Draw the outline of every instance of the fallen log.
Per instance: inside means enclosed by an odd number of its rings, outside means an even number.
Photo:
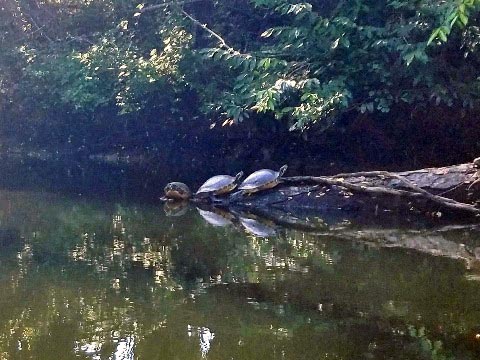
[[[245,196],[238,192],[230,196],[224,203],[247,208],[254,211],[259,210],[264,212],[270,208],[296,213],[307,209],[322,213],[336,211],[379,215],[386,212],[393,212],[397,214],[412,213],[433,217],[480,218],[480,157],[469,163],[439,168],[432,168],[403,172],[374,171],[339,174],[332,176],[307,176],[285,177],[280,185],[272,189]]]

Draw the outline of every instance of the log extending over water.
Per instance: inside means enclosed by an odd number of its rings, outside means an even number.
[[[451,216],[480,217],[480,181],[479,158],[475,162],[451,166],[394,173],[395,172],[377,171],[339,174],[334,176],[307,176],[287,177],[283,179],[283,183],[271,190],[257,193],[250,196],[244,196],[231,201],[238,205],[254,209],[264,210],[268,208],[275,208],[295,212],[300,210],[329,211],[353,211],[365,213],[393,212],[397,213],[408,212],[426,214],[439,217],[446,215]]]

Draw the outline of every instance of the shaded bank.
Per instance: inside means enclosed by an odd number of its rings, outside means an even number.
[[[13,115],[0,125],[0,153],[22,159],[30,158],[83,162],[90,160],[108,163],[130,163],[136,166],[157,167],[164,173],[170,175],[169,181],[187,181],[198,187],[206,178],[223,173],[252,172],[261,168],[278,168],[286,162],[289,166],[289,175],[331,175],[342,172],[360,171],[381,169],[397,171],[434,166],[445,166],[469,161],[479,155],[480,127],[475,113],[468,113],[462,118],[452,109],[415,113],[414,118],[405,118],[401,109],[395,114],[391,113],[388,117],[348,114],[338,120],[332,128],[313,127],[306,132],[290,132],[284,122],[265,116],[249,119],[238,125],[221,127],[221,122],[188,114],[178,119],[167,113],[153,110],[136,117],[130,116],[119,117],[100,113],[92,118],[69,114],[60,115],[58,119],[22,119]],[[193,178],[192,173],[198,174],[198,179]]]

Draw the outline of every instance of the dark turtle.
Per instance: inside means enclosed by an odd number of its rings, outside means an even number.
[[[280,168],[278,172],[273,170],[267,169],[262,169],[255,172],[248,176],[242,183],[238,188],[244,192],[248,194],[263,190],[272,188],[279,184],[280,178],[284,174],[287,169],[287,165],[285,165]]]
[[[192,194],[190,190],[186,184],[179,182],[170,182],[164,187],[165,196],[167,199],[176,200],[186,200],[190,198]]]
[[[227,175],[219,175],[212,177],[205,182],[198,190],[195,195],[198,197],[202,197],[214,195],[222,195],[230,192],[237,187],[240,180],[243,175],[243,170],[234,177]]]

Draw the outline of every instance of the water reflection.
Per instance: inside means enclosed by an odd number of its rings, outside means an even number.
[[[476,359],[480,354],[480,341],[477,337],[480,320],[480,282],[467,279],[476,273],[476,252],[480,247],[479,229],[475,227],[436,230],[360,229],[343,225],[327,230],[324,225],[311,232],[284,228],[260,216],[237,212],[182,208],[183,216],[167,216],[161,206],[109,203],[31,192],[0,191],[0,359],[155,359],[228,359],[399,358],[412,359],[449,358]]]
[[[199,338],[200,351],[202,358],[206,358],[211,346],[211,343],[215,337],[215,334],[211,330],[206,327],[195,327],[188,324],[187,331],[188,337]]]
[[[186,214],[189,208],[189,204],[188,201],[178,201],[174,202],[166,202],[163,207],[165,212],[166,216],[182,216]]]
[[[277,235],[277,232],[275,228],[275,224],[271,222],[265,220],[263,221],[256,217],[239,216],[239,220],[241,224],[245,229],[249,233],[256,236],[265,238],[269,237],[273,237]]]
[[[234,215],[225,210],[214,208],[213,207],[208,210],[197,208],[199,215],[209,224],[216,227],[222,227],[234,225],[233,224]]]
[[[255,215],[244,212],[240,212],[213,207],[208,207],[208,210],[199,208],[197,206],[197,211],[206,223],[215,227],[220,227],[235,226],[237,229],[242,228],[249,234],[262,238],[273,237],[277,235],[276,226],[273,222]]]

